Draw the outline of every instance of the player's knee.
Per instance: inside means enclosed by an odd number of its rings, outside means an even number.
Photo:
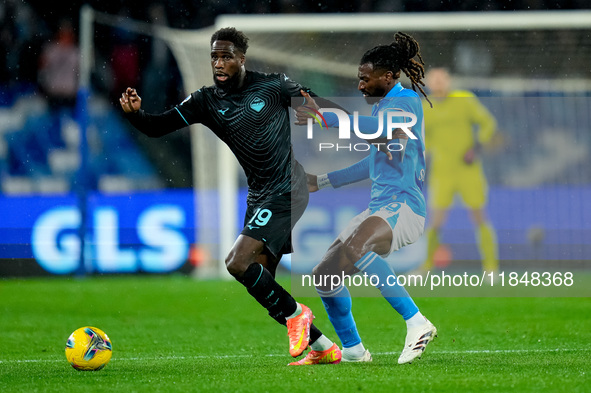
[[[241,277],[247,269],[249,264],[246,263],[243,259],[238,257],[235,253],[231,252],[225,259],[225,263],[227,271],[234,277]]]
[[[314,282],[321,282],[322,277],[327,275],[328,274],[329,274],[327,270],[321,265],[320,264],[315,266],[312,270],[312,275],[314,279]]]
[[[364,243],[363,244],[359,244],[353,241],[346,241],[344,245],[345,247],[345,255],[350,262],[354,264],[362,258],[366,254],[371,251],[373,251],[370,246]]]

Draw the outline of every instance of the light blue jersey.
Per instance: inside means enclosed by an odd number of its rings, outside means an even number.
[[[411,131],[416,138],[407,140],[405,149],[401,153],[393,152],[394,159],[389,161],[387,155],[372,145],[369,156],[348,168],[328,173],[328,177],[333,187],[338,187],[368,178],[372,180],[370,208],[372,213],[384,206],[393,202],[404,202],[418,215],[426,217],[426,206],[423,191],[423,185],[425,178],[424,137],[424,126],[422,105],[418,94],[412,90],[403,88],[398,82],[373,108],[372,117],[360,116],[358,122],[360,131],[366,134],[374,133],[378,128],[378,114],[383,110],[386,118],[388,112],[397,111],[409,112],[415,115],[417,120]],[[395,144],[405,140],[395,139],[388,143],[391,147]],[[328,112],[326,118],[329,124],[335,119]],[[395,122],[406,122],[411,119],[404,120],[400,117],[394,117]],[[386,130],[386,120],[384,120],[384,137]],[[350,116],[351,124],[353,124],[353,116]]]

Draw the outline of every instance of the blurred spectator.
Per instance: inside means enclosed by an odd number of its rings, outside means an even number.
[[[55,39],[44,46],[41,54],[39,72],[38,76],[40,88],[47,96],[49,103],[52,107],[68,107],[72,108],[75,104],[78,82],[80,56],[72,25],[69,20],[61,20]]]
[[[168,72],[170,59],[168,47],[162,39],[155,37],[151,41],[151,57],[147,68],[145,74],[142,91],[144,91],[143,100],[145,104],[145,108],[148,110],[166,107],[167,101],[166,94],[162,94],[167,90],[168,77],[171,72]],[[162,4],[156,4],[151,6],[148,10],[150,21],[154,26],[167,26],[167,21],[165,9]]]
[[[14,11],[8,2],[2,2],[0,5],[0,52],[1,56],[0,61],[0,83],[5,84],[9,82],[11,78],[10,55],[10,49],[15,40],[14,33]]]
[[[24,2],[12,0],[0,1],[0,86],[2,86],[0,104],[4,105],[12,103],[14,98],[12,94],[28,91],[33,91],[37,89],[38,59],[42,42],[47,38],[48,33],[44,23],[30,5]]]
[[[136,37],[123,27],[113,29],[113,40],[114,44],[111,53],[111,68],[113,75],[113,84],[110,96],[111,102],[117,102],[121,91],[125,91],[127,87],[137,85],[139,81],[140,61],[140,56],[139,49],[136,43]],[[123,17],[128,16],[129,11],[124,6],[118,14]]]

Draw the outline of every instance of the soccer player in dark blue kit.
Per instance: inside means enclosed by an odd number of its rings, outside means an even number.
[[[120,103],[130,123],[143,133],[151,137],[160,137],[194,123],[204,124],[229,146],[245,172],[248,184],[247,210],[243,229],[225,260],[227,269],[268,312],[277,322],[287,325],[291,356],[298,357],[308,346],[322,357],[322,363],[338,363],[342,359],[338,346],[320,332],[312,323],[314,316],[309,308],[298,302],[274,279],[276,268],[283,254],[291,252],[291,230],[307,206],[308,194],[305,171],[295,159],[292,151],[288,110],[292,97],[301,97],[301,90],[309,91],[283,74],[267,74],[245,70],[245,64],[248,38],[241,32],[233,28],[222,28],[211,36],[211,61],[214,85],[197,90],[172,109],[159,114],[149,114],[141,110],[141,99],[135,89],[127,88],[120,99]]]

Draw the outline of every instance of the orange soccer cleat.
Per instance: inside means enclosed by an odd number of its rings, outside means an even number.
[[[314,318],[312,311],[307,306],[300,304],[302,308],[302,312],[296,317],[288,319],[286,323],[288,330],[289,346],[290,344],[289,352],[292,357],[296,357],[302,354],[302,353],[308,346],[310,338],[310,327]]]
[[[298,361],[288,364],[293,366],[304,365],[331,364],[336,364],[340,363],[342,358],[341,351],[335,342],[328,350],[322,351],[317,351],[311,350],[306,356],[306,357]]]

